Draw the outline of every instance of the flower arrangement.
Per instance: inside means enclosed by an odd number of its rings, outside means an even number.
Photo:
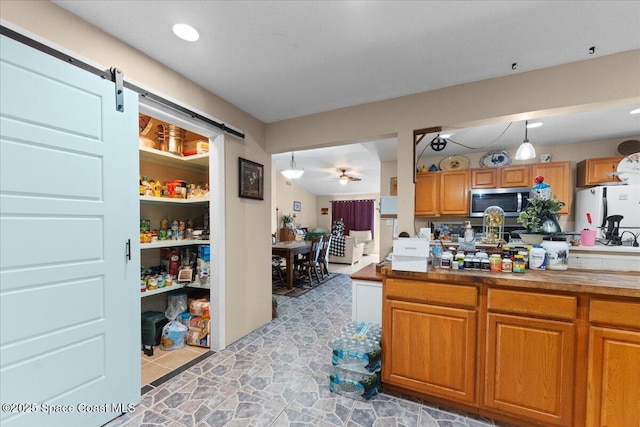
[[[536,233],[561,231],[556,218],[557,214],[565,205],[565,203],[557,199],[557,196],[551,196],[551,190],[549,185],[543,182],[545,177],[538,175],[535,179],[536,185],[532,188],[534,197],[528,199],[528,206],[518,215],[517,222],[521,224],[531,233]],[[553,231],[548,224],[546,224],[550,221],[555,224],[551,228],[557,228]]]
[[[294,218],[294,216],[290,214],[286,214],[282,216],[283,227],[286,228],[293,228]]]

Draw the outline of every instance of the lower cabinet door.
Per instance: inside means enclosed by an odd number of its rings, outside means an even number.
[[[461,309],[391,300],[388,306],[391,329],[387,339],[383,340],[384,360],[382,371],[384,382],[428,394],[470,403],[475,402],[476,324],[477,313],[472,310]]]
[[[591,327],[589,341],[588,389],[587,400],[587,426],[625,427],[630,426],[640,426],[640,332],[627,331],[596,327]]]
[[[574,323],[489,313],[487,325],[487,355],[485,371],[485,406],[515,416],[523,416],[529,419],[541,422],[545,425],[571,425],[573,404],[572,398],[574,381],[573,363],[575,350],[576,332]]]

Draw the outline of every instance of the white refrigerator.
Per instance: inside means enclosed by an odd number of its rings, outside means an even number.
[[[607,217],[615,215],[621,215],[618,235],[622,237],[623,241],[632,239],[628,232],[622,235],[623,231],[629,231],[635,235],[640,232],[640,185],[610,185],[608,186],[599,186],[580,190],[576,192],[575,227],[576,231],[587,229],[598,230],[597,237],[604,238],[607,224]]]

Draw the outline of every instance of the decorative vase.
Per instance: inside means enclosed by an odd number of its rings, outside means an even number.
[[[561,228],[557,220],[557,215],[553,215],[543,219],[541,226],[543,231],[543,233],[548,234],[559,233],[561,232]]]

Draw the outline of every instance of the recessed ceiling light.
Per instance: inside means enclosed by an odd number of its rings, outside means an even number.
[[[173,33],[180,38],[187,41],[195,41],[199,39],[199,35],[198,31],[191,26],[187,24],[175,24],[173,27]]]
[[[446,139],[451,137],[453,135],[451,134],[441,134],[440,137]]]
[[[640,108],[636,109],[635,109],[630,112],[630,114],[640,114]]]
[[[544,124],[541,122],[532,122],[534,123],[530,123],[525,127],[532,129],[530,128],[535,128],[540,127]]]

